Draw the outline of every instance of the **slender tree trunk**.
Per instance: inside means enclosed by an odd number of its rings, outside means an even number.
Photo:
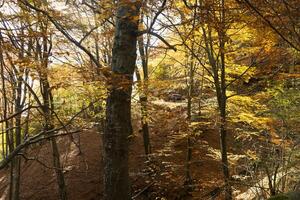
[[[138,68],[136,68],[136,73],[137,81],[139,81],[140,99],[139,97],[141,109],[141,121],[143,137],[143,141],[144,145],[145,155],[147,155],[151,153],[150,139],[149,134],[148,118],[147,101],[147,95],[143,92],[144,88],[143,87],[145,83],[143,82],[142,82],[140,74]]]
[[[13,159],[12,170],[12,188],[11,199],[14,200],[19,200],[20,180],[20,176],[21,160],[19,156],[17,156]],[[18,82],[15,84],[17,85],[15,105],[15,112],[17,113],[21,111],[22,109],[21,105],[22,85],[22,77],[23,73],[21,71],[19,76],[17,73],[18,78]],[[21,115],[17,115],[19,116],[16,116],[15,125],[15,146],[17,146],[21,144]]]
[[[187,138],[187,154],[186,159],[185,176],[185,185],[190,185],[192,181],[190,166],[192,158],[192,144],[190,135],[188,135]]]
[[[65,183],[63,171],[62,166],[60,162],[60,157],[59,150],[57,145],[56,138],[54,138],[54,137],[50,139],[50,142],[52,150],[52,156],[53,156],[52,160],[54,168],[56,175],[59,192],[60,198],[60,200],[67,200],[67,191]],[[51,109],[53,109],[53,106],[50,107],[50,103],[52,106],[53,104],[51,101],[50,87],[47,78],[42,78],[41,81],[41,85],[43,89],[42,94],[44,102],[43,109],[45,120],[45,130],[46,132],[53,129],[54,127],[52,120],[52,113]],[[55,133],[50,133],[53,134]]]
[[[189,77],[188,84],[188,88],[187,110],[187,118],[189,123],[191,123],[192,115],[192,105],[194,86],[194,62],[193,57],[192,55],[190,59],[188,55],[187,57],[188,63],[187,61],[188,67],[188,79]],[[190,133],[188,133],[187,138],[187,151],[186,158],[185,177],[185,183],[186,185],[190,185],[192,181],[191,173],[190,168],[192,157],[192,143]]]
[[[226,94],[226,76],[225,78],[226,73],[225,68],[226,68],[225,61],[225,46],[226,40],[225,36],[226,32],[225,27],[225,5],[224,0],[220,0],[220,28],[218,29],[219,49],[220,58],[216,58],[214,55],[213,39],[211,26],[208,26],[208,31],[206,32],[205,28],[202,28],[203,32],[204,40],[208,57],[212,70],[215,88],[217,96],[218,105],[220,120],[219,130],[220,138],[221,161],[224,178],[225,186],[225,200],[232,200],[232,190],[230,180],[229,166],[227,154],[227,139],[226,120],[227,122],[226,115],[227,117],[226,110],[227,97]],[[220,65],[217,65],[218,61],[220,61]]]
[[[1,140],[2,154],[2,158],[5,158],[6,157],[5,146],[5,136],[4,138],[5,134],[5,129],[3,124],[1,127],[1,138],[2,142]],[[0,119],[3,120],[3,118]]]
[[[40,28],[43,34],[41,46],[37,40],[37,52],[36,59],[40,58],[41,69],[39,73],[40,73],[40,84],[41,92],[43,100],[43,112],[45,120],[44,130],[47,131],[54,129],[53,118],[53,113],[54,109],[53,98],[51,92],[50,84],[49,84],[47,71],[48,69],[49,55],[51,48],[49,51],[49,47],[48,32],[48,22],[40,16],[39,20],[40,24]],[[62,166],[60,161],[60,157],[59,150],[57,145],[56,138],[50,138],[51,149],[52,147],[53,164],[56,175],[58,187],[60,198],[60,200],[67,200],[67,190],[64,177]],[[56,133],[51,133],[52,135]]]
[[[140,98],[141,109],[142,117],[141,121],[142,125],[143,138],[144,144],[145,153],[146,155],[151,154],[151,148],[150,137],[148,121],[148,113],[147,104],[148,100],[147,96],[144,96]]]
[[[57,179],[58,188],[59,190],[60,200],[67,200],[67,192],[64,177],[62,166],[60,162],[60,156],[56,140],[56,138],[51,138],[50,141],[52,150],[53,162],[53,166],[54,166]],[[42,82],[43,94],[42,94],[44,102],[44,105],[43,109],[45,117],[45,131],[48,131],[54,128],[54,126],[52,120],[52,113],[51,109],[53,109],[53,106],[50,109],[50,104],[52,105],[51,99],[50,88],[49,83],[47,79],[41,79]],[[53,133],[52,133],[50,134],[55,134]]]
[[[3,129],[2,136],[3,150],[5,153],[3,154],[5,158],[8,154],[8,134],[8,130],[7,132],[8,127],[7,114],[7,108],[8,104],[7,100],[6,87],[4,69],[4,65],[5,65],[3,56],[2,41],[2,36],[0,31],[1,44],[0,45],[0,59],[1,73],[0,71],[2,90],[3,102],[2,107],[3,105],[3,110],[2,117],[5,122],[3,126],[2,124]]]
[[[57,145],[56,140],[55,138],[51,138],[50,142],[51,142],[52,149],[53,161],[53,166],[55,167],[55,171],[57,179],[57,183],[59,188],[59,192],[60,198],[62,200],[67,200],[67,192],[64,177],[63,171],[62,167],[60,163],[60,156]]]
[[[15,81],[17,81],[13,84],[16,86],[14,90],[15,97],[14,102],[15,100],[15,110],[14,108],[15,113],[18,113],[22,111],[23,107],[26,97],[26,90],[22,90],[23,84],[23,76],[26,75],[25,69],[21,69],[14,66],[13,67],[15,75]],[[20,179],[21,159],[18,155],[17,157],[13,158],[12,180],[13,178],[11,198],[13,200],[19,200],[20,190]],[[21,143],[22,138],[22,134],[21,115],[17,115],[15,118],[15,147],[19,146]],[[24,58],[25,52],[25,48],[24,41],[21,41],[21,47],[20,49],[19,58]],[[24,34],[24,30],[21,30],[22,34]]]
[[[217,96],[218,107],[219,111],[220,121],[219,129],[220,139],[221,161],[224,178],[225,186],[225,200],[232,200],[232,190],[230,180],[229,166],[227,154],[227,143],[226,120],[227,122],[226,115],[226,105],[227,101],[226,90],[226,76],[225,78],[226,73],[225,68],[226,68],[225,61],[225,29],[224,25],[225,21],[225,13],[224,0],[221,0],[221,12],[222,10],[221,19],[221,25],[220,29],[218,33],[220,58],[220,67],[217,63],[218,61],[213,52],[213,40],[210,26],[208,26],[208,31],[202,28],[203,32],[204,40],[208,57],[212,70],[215,88]]]
[[[192,104],[194,88],[194,64],[192,60],[189,64],[189,71],[188,75],[189,73],[188,89],[188,94],[187,98],[188,96],[187,103],[187,111],[188,119],[191,120],[192,114]]]
[[[11,165],[12,167],[12,183],[11,188],[12,186],[11,193],[11,200],[19,200],[20,181],[20,174],[21,162],[20,157],[16,156],[12,161],[13,164]]]
[[[147,108],[148,102],[148,58],[145,52],[143,37],[141,35],[138,40],[139,52],[141,57],[144,79],[142,83],[141,78],[137,73],[137,76],[141,84],[140,102],[141,108],[141,120],[143,136],[144,146],[146,156],[147,155],[151,153],[150,135],[149,131],[148,118],[148,106]]]
[[[104,149],[103,153],[104,165],[104,200],[131,200],[131,191],[128,167],[128,156],[129,144],[128,137],[132,134],[131,115],[131,103],[132,83],[136,60],[136,49],[139,13],[141,1],[137,1],[119,0],[118,2],[114,42],[112,53],[112,70],[113,74],[111,78],[111,86],[108,93],[106,108],[106,122],[103,137],[103,143]]]
[[[219,105],[221,121],[220,128],[220,137],[221,147],[222,161],[223,169],[225,184],[225,199],[228,200],[232,200],[232,189],[230,179],[229,166],[227,152],[227,134],[226,125],[227,121],[226,116],[227,118],[226,108],[227,104],[226,85],[226,74],[225,67],[226,69],[225,58],[225,45],[226,41],[225,32],[225,0],[221,0],[221,15],[220,13],[221,28],[219,34],[220,51],[221,67],[221,77],[220,85],[221,93],[219,96],[221,97]]]
[[[198,108],[198,115],[200,118],[201,114],[202,104],[201,102],[203,94],[204,82],[204,75],[205,69],[203,68],[202,72],[201,79],[199,95]]]
[[[230,180],[229,166],[227,154],[227,141],[226,120],[226,100],[222,100],[223,102],[224,103],[220,109],[221,114],[220,115],[221,120],[219,129],[220,137],[221,156],[222,160],[222,167],[224,176],[225,188],[225,199],[227,200],[231,200],[232,198],[232,190]]]

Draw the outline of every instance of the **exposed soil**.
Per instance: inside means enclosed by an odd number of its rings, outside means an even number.
[[[186,133],[188,129],[185,118],[184,110],[181,106],[170,109],[160,105],[155,105],[153,109],[156,111],[151,114],[153,118],[151,125],[151,141],[153,153],[147,160],[144,155],[142,138],[139,132],[139,121],[138,117],[134,117],[134,123],[135,137],[132,138],[130,149],[130,174],[132,181],[132,193],[135,199],[166,199],[170,200],[181,199],[208,199],[211,197],[204,194],[223,186],[221,166],[220,162],[208,154],[209,148],[215,149],[219,149],[219,142],[217,129],[213,124],[204,126],[197,136],[193,137],[193,156],[191,167],[193,182],[191,186],[192,190],[184,186],[185,178],[186,142]],[[99,133],[95,129],[83,130],[80,134],[74,135],[75,141],[80,140],[82,154],[79,155],[78,148],[71,141],[68,136],[59,138],[58,142],[65,171],[65,175],[69,198],[71,200],[95,200],[101,199],[102,189],[102,177],[101,138]],[[23,159],[21,175],[21,200],[57,200],[58,196],[55,176],[51,161],[51,150],[48,140],[41,145],[31,147],[25,151],[28,158],[37,158],[39,161],[27,160]],[[0,199],[6,199],[8,188],[8,182],[9,168],[0,172]],[[233,141],[230,133],[228,141]],[[217,198],[222,199],[222,194]],[[206,122],[211,121],[206,118]]]

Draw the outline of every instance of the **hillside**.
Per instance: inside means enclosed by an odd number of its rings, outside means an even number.
[[[189,193],[184,187],[184,180],[186,153],[186,137],[181,133],[186,131],[185,116],[181,114],[184,108],[181,103],[164,102],[176,107],[169,108],[165,106],[156,105],[155,126],[151,126],[151,139],[153,151],[148,160],[144,155],[144,149],[141,135],[138,131],[138,119],[134,119],[134,136],[130,142],[130,175],[133,186],[132,188],[135,199],[155,199],[159,198],[174,199],[209,199],[209,196],[203,197],[215,189],[223,185],[220,162],[209,155],[208,149],[211,148],[218,151],[219,147],[218,132],[216,128],[207,125],[198,136],[194,139],[193,146],[193,159],[191,165],[192,176],[194,180],[193,185],[193,190]],[[72,200],[91,200],[101,198],[102,191],[103,165],[100,152],[102,148],[101,138],[95,127],[88,130],[83,130],[81,133],[74,135],[75,142],[80,141],[81,154],[80,155],[78,149],[67,135],[58,139],[59,148],[65,174],[69,197]],[[51,162],[51,150],[49,142],[45,141],[42,145],[39,145],[26,149],[26,157],[38,159],[36,160],[22,161],[21,180],[21,199],[39,200],[43,199],[52,200],[56,200],[58,196],[55,177]],[[9,169],[1,172],[1,199],[7,199]],[[23,180],[22,177],[30,177]]]
[[[286,197],[290,200],[297,200],[300,189],[300,71],[300,0],[264,1],[254,0],[25,0],[1,0],[0,5],[0,199],[8,200],[258,200]]]

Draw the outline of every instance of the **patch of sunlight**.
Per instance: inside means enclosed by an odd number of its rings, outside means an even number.
[[[171,109],[178,107],[186,107],[186,102],[184,101],[180,101],[174,102],[164,101],[163,99],[160,99],[156,100],[150,102],[156,105],[168,107]]]
[[[217,161],[221,161],[221,153],[219,149],[215,149],[211,147],[208,147],[208,153],[206,155],[212,158]],[[232,164],[232,165],[237,163],[238,161],[239,160],[246,157],[246,155],[242,155],[230,153],[227,153],[229,163]]]

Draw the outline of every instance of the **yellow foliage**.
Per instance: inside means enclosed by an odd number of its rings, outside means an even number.
[[[266,106],[262,104],[257,100],[248,96],[241,96],[237,95],[237,96],[232,97],[228,103],[229,117],[230,120],[235,123],[242,123],[247,124],[257,129],[265,129],[269,130],[270,129],[270,125],[273,123],[273,119],[269,117],[264,116],[260,116],[259,113],[267,110]]]

